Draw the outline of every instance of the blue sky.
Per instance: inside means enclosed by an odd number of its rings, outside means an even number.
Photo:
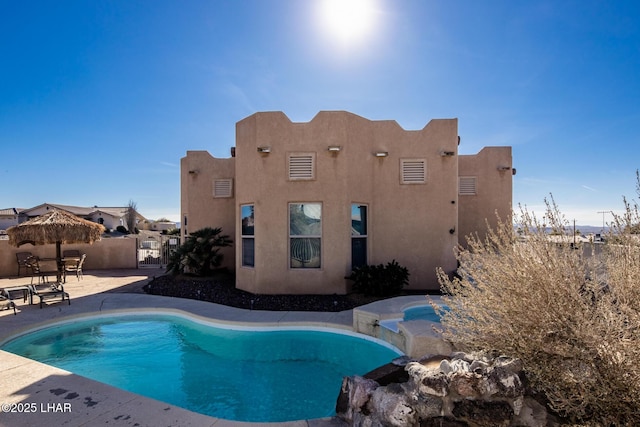
[[[640,3],[636,1],[482,1],[372,0],[344,23],[337,14],[331,18],[337,29],[322,22],[322,1],[280,0],[14,1],[0,0],[0,208],[34,206],[45,202],[86,206],[124,206],[132,199],[145,217],[180,220],[179,163],[188,150],[207,150],[216,157],[228,157],[235,140],[235,123],[258,111],[284,111],[293,121],[308,122],[321,110],[346,110],[373,120],[395,120],[406,129],[421,129],[432,118],[459,118],[460,154],[474,154],[486,145],[511,145],[515,169],[513,201],[542,214],[543,199],[552,194],[567,218],[581,224],[602,225],[602,211],[620,211],[623,195],[636,200],[635,172],[640,166]],[[345,27],[355,30],[362,16],[367,17],[360,34],[341,34]]]

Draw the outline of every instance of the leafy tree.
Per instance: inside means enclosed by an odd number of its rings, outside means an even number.
[[[224,256],[219,252],[221,247],[227,247],[231,246],[233,242],[228,235],[221,235],[222,229],[208,227],[196,231],[190,234],[185,241],[176,251],[171,254],[167,267],[167,271],[175,274],[184,273],[188,273],[200,276],[208,276],[217,268],[221,265]]]

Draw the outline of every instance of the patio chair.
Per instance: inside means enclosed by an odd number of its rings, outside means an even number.
[[[13,309],[14,315],[16,315],[16,308],[15,304],[11,299],[10,297],[3,295],[0,294],[0,309]]]
[[[51,269],[50,265],[53,261],[47,261],[42,264],[38,257],[33,256],[28,258],[27,263],[32,272],[31,285],[33,285],[33,278],[36,277],[38,278],[38,284],[48,282],[48,276],[57,276],[58,272],[57,269]]]
[[[84,262],[86,258],[86,254],[82,254],[79,260],[72,260],[72,262],[65,263],[63,274],[64,274],[63,279],[63,283],[66,283],[66,278],[67,272],[71,273],[75,273],[76,276],[79,282],[83,275],[82,273],[82,269]]]
[[[52,298],[61,297],[61,301],[63,302],[67,300],[70,306],[70,298],[69,293],[65,291],[62,283],[54,283],[41,286],[32,286],[32,296],[37,296],[39,299],[39,305],[42,309],[44,300]]]
[[[64,250],[62,253],[62,257],[65,258],[80,258],[81,256],[81,254],[79,250],[70,249],[68,250]]]
[[[21,269],[29,270],[31,268],[30,267],[27,262],[29,258],[33,256],[31,252],[18,252],[17,251],[16,256],[18,267],[18,275],[19,277],[21,273]]]

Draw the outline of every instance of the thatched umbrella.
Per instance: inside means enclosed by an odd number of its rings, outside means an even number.
[[[58,268],[58,281],[60,281],[62,270],[61,244],[82,243],[92,243],[100,238],[105,229],[103,225],[92,222],[78,217],[65,211],[54,209],[40,216],[31,219],[25,222],[7,229],[7,233],[9,236],[9,243],[14,246],[20,246],[23,244],[30,243],[34,245],[56,244],[56,257]]]

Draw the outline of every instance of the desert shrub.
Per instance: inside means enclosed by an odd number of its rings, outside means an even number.
[[[119,225],[116,227],[116,231],[125,234],[129,234],[129,231],[123,225]]]
[[[639,223],[637,206],[626,205],[626,214],[616,218],[612,233],[616,235],[616,244],[606,244],[600,254],[593,253],[593,247],[574,247],[572,234],[551,236],[544,229],[560,230],[569,226],[551,198],[542,222],[522,207],[514,221],[501,221],[483,240],[473,236],[467,237],[468,248],[456,251],[460,267],[456,278],[450,278],[441,269],[438,273],[448,311],[441,312],[444,337],[461,349],[492,351],[522,359],[532,387],[546,396],[550,408],[573,422],[593,426],[638,425],[640,421],[637,399],[640,393],[640,248],[628,224]],[[514,222],[521,231],[520,237],[514,231]]]
[[[373,296],[389,296],[396,295],[401,292],[404,286],[408,285],[408,281],[409,273],[407,268],[400,265],[394,259],[385,265],[381,264],[377,265],[367,265],[355,268],[347,279],[354,281],[353,287],[353,291]]]
[[[232,242],[228,235],[222,235],[222,228],[212,228],[208,227],[196,231],[192,233],[186,238],[184,243],[171,253],[167,268],[167,272],[175,274],[184,273],[188,273],[200,276],[207,276],[212,274],[214,270],[221,265],[224,256],[219,252],[221,248],[231,246]]]

